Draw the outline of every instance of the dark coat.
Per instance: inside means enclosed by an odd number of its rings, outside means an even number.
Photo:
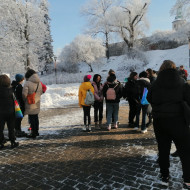
[[[182,104],[181,102],[185,99],[190,106],[190,86],[186,83],[184,83],[184,81],[180,76],[178,71],[174,69],[167,69],[160,72],[156,80],[151,87],[149,91],[147,96],[147,100],[151,103],[152,107],[153,118],[166,118],[171,117],[182,116],[184,115],[183,110]]]
[[[137,87],[138,89],[137,94],[138,92],[137,96],[139,99],[138,98],[139,102],[142,98],[144,90],[145,87],[146,89],[147,87],[148,91],[151,85],[150,80],[147,78],[140,78],[137,82]]]
[[[129,100],[135,100],[135,101],[139,99],[138,94],[137,80],[134,80],[130,78],[128,78],[128,80],[125,85],[123,91],[123,97],[128,99]]]
[[[14,114],[15,110],[14,109],[13,91],[12,88],[2,87],[0,87],[0,114]]]
[[[23,88],[21,84],[15,81],[13,81],[11,85],[12,85],[13,91],[18,102],[20,106],[22,113],[24,113],[25,107],[24,101],[22,96],[22,92]]]
[[[121,83],[119,81],[115,81],[112,83],[108,83],[108,82],[104,84],[103,91],[103,96],[105,97],[106,101],[106,103],[118,103],[120,102],[120,98],[121,98],[123,93],[122,92],[122,88],[123,90]],[[112,88],[114,88],[115,86],[116,98],[115,100],[107,100],[106,93],[109,87]]]
[[[154,81],[155,83],[156,77],[154,76],[150,76],[149,79],[151,84],[153,84]]]

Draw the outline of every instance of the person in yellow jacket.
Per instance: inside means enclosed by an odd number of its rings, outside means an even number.
[[[90,113],[91,105],[86,105],[85,102],[86,94],[89,89],[94,95],[94,90],[93,86],[92,86],[90,81],[91,77],[91,75],[85,75],[84,78],[84,83],[83,81],[79,88],[79,95],[78,93],[79,99],[79,105],[82,109],[83,107],[84,119],[84,124],[83,131],[91,131],[91,120]],[[88,119],[88,126],[87,123],[87,117]]]

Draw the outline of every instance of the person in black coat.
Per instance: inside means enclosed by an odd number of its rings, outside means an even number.
[[[0,148],[1,150],[4,146],[5,139],[4,136],[4,132],[3,134],[5,123],[7,123],[7,125],[9,133],[9,139],[11,142],[11,147],[13,148],[18,146],[20,144],[17,142],[15,142],[15,136],[14,132],[15,122],[15,114],[14,105],[13,92],[11,87],[10,89],[10,78],[6,75],[0,75],[0,114]]]
[[[103,90],[103,96],[104,96],[106,101],[107,119],[107,130],[111,130],[111,127],[112,113],[114,117],[114,128],[118,128],[118,119],[119,105],[120,99],[122,96],[122,86],[120,82],[116,80],[116,78],[115,74],[110,74],[110,75],[107,79],[107,83],[104,85]],[[115,94],[115,98],[113,99],[109,99],[108,96],[108,92],[111,90],[108,88],[114,89]]]
[[[159,162],[160,170],[161,174],[162,184],[168,185],[169,175],[169,165],[170,167],[169,158],[172,140],[174,142],[180,157],[182,164],[183,176],[184,182],[184,186],[190,189],[190,129],[187,125],[185,121],[184,112],[182,104],[184,100],[190,105],[190,86],[180,77],[179,73],[176,69],[175,64],[169,60],[165,60],[161,66],[156,80],[151,87],[148,93],[147,98],[152,106],[153,122],[154,130],[156,138],[158,144],[159,158]]]
[[[20,74],[16,74],[15,76],[15,80],[11,82],[13,83],[11,85],[13,89],[13,91],[18,102],[21,110],[24,116],[25,106],[22,96],[22,91],[23,89],[22,84],[24,81],[24,76]],[[22,118],[16,118],[15,123],[15,135],[18,137],[26,137],[26,133],[25,132],[21,130],[21,126]]]
[[[131,72],[130,76],[128,77],[130,78],[128,78],[123,90],[123,97],[127,99],[125,100],[128,100],[129,106],[129,122],[128,126],[130,127],[134,127],[135,122],[134,121],[135,115],[136,117],[137,107],[139,102],[138,101],[139,97],[138,96],[138,91],[137,84],[138,74],[135,72]]]
[[[143,105],[141,104],[141,100],[143,96],[144,88],[145,88],[149,89],[150,87],[150,81],[147,77],[147,73],[144,71],[140,73],[139,76],[140,79],[137,82],[137,87],[138,89],[137,94],[136,96],[138,97],[137,102],[138,100],[137,107],[136,117],[135,128],[133,129],[138,130],[139,130],[139,120],[141,111],[142,109],[142,118],[141,131],[142,133],[146,133],[147,132],[146,125],[146,118],[148,106],[148,104]]]

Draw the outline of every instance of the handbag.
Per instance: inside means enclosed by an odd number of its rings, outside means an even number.
[[[143,93],[142,99],[141,100],[141,104],[144,105],[148,105],[149,103],[147,100],[148,89],[145,87]]]
[[[38,84],[36,90],[34,93],[30,94],[27,95],[27,100],[28,104],[35,104],[35,96],[38,89],[39,83]]]
[[[14,102],[15,108],[15,114],[16,118],[23,118],[23,114],[21,110],[18,102],[14,94],[13,95]]]

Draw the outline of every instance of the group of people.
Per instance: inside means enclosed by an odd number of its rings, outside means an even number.
[[[6,75],[0,75],[0,103],[1,101],[0,108],[0,149],[2,149],[7,141],[4,136],[4,131],[5,123],[7,124],[8,132],[8,136],[11,143],[11,149],[16,147],[20,144],[15,141],[17,137],[21,137],[36,138],[36,136],[39,136],[39,120],[38,115],[40,111],[40,98],[42,94],[46,91],[47,87],[41,82],[39,76],[34,70],[30,69],[25,73],[25,77],[20,74],[15,74],[15,80],[11,83],[10,78]],[[21,125],[22,117],[18,118],[15,117],[15,98],[19,105],[23,115],[28,115],[28,121],[31,128],[31,133],[27,134],[21,130]],[[34,100],[32,104],[28,101],[28,96],[33,94]],[[23,87],[24,78],[26,80]]]
[[[181,65],[179,69],[177,69],[175,63],[169,60],[165,60],[157,73],[151,69],[147,69],[146,71],[142,71],[139,75],[135,72],[131,72],[124,86],[116,79],[115,73],[112,69],[108,74],[107,80],[103,85],[101,82],[101,76],[97,74],[93,76],[93,82],[90,83],[91,75],[85,75],[84,80],[79,89],[79,103],[80,107],[83,107],[84,113],[84,126],[83,130],[90,131],[91,127],[90,111],[91,105],[85,105],[86,92],[89,90],[93,93],[95,98],[94,105],[94,110],[95,128],[102,128],[103,108],[103,100],[105,97],[106,105],[106,129],[111,131],[111,124],[113,121],[113,127],[118,129],[118,120],[119,102],[121,97],[126,98],[129,104],[129,127],[133,127],[135,130],[139,130],[143,133],[147,133],[147,126],[153,122],[154,131],[158,145],[158,155],[159,157],[158,162],[160,167],[161,179],[162,184],[168,186],[169,182],[169,168],[170,164],[169,159],[172,141],[174,142],[182,164],[184,184],[183,183],[185,189],[190,189],[190,129],[184,117],[184,111],[182,103],[184,100],[190,107],[190,85],[186,82],[187,78],[187,73]],[[142,100],[145,94],[145,89],[148,91],[146,98],[147,103],[143,104]],[[142,109],[142,123],[140,128],[139,119],[141,111]],[[149,121],[145,122],[148,116]]]
[[[169,159],[170,151],[172,142],[174,142],[182,164],[184,184],[184,188],[190,189],[190,129],[188,124],[185,119],[184,115],[183,101],[190,105],[190,85],[186,82],[187,74],[182,66],[177,70],[175,63],[169,60],[165,60],[162,64],[157,74],[151,69],[147,69],[146,71],[142,71],[139,75],[135,72],[131,72],[124,86],[117,79],[114,71],[110,70],[106,81],[103,85],[101,82],[101,75],[95,74],[91,83],[91,75],[85,75],[82,83],[79,88],[79,106],[83,108],[84,116],[84,131],[91,131],[91,120],[90,111],[92,104],[87,103],[90,99],[93,100],[95,129],[101,129],[103,116],[103,101],[106,100],[106,128],[109,132],[112,127],[118,129],[118,122],[119,104],[121,97],[125,97],[129,104],[129,127],[133,127],[135,130],[139,130],[143,133],[147,133],[147,126],[153,122],[154,131],[158,145],[159,165],[160,166],[161,180],[164,185],[168,185],[169,179],[169,168],[170,164]],[[25,135],[30,138],[36,138],[39,134],[39,122],[38,115],[40,111],[40,96],[46,91],[46,87],[41,81],[35,70],[29,69],[24,76],[17,74],[12,84],[10,78],[6,75],[0,75],[0,150],[4,147],[6,140],[4,136],[4,127],[6,122],[9,133],[9,139],[11,143],[11,148],[16,148],[19,144],[16,140],[15,135],[20,136]],[[15,118],[15,112],[14,97],[16,98],[24,115],[28,115],[28,121],[32,129],[31,134],[27,136],[21,129],[21,124],[22,118]],[[34,102],[28,101],[28,96],[34,94]],[[140,128],[139,119],[142,110],[142,123]],[[149,119],[148,123],[146,120],[147,116]],[[26,80],[23,87],[24,78]],[[142,99],[147,100],[143,103]]]

